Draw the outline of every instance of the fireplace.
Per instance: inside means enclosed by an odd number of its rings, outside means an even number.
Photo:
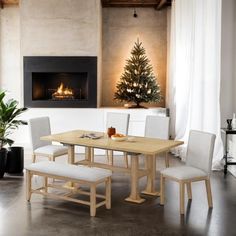
[[[24,103],[25,107],[72,107],[91,108],[97,106],[97,57],[24,57]]]

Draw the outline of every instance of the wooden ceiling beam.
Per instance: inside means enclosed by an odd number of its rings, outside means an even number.
[[[0,0],[0,5],[2,9],[3,9],[5,5],[19,5],[19,0]]]
[[[0,6],[2,10],[4,6],[3,1],[4,0],[0,0]]]
[[[159,4],[161,0],[102,0],[102,6],[105,7],[154,7],[156,8]]]
[[[160,10],[166,7],[167,6],[171,6],[172,0],[101,0],[103,8],[104,7],[141,7],[153,7],[158,10]]]
[[[171,6],[172,0],[161,0],[158,5],[156,9],[159,10],[160,10],[165,7],[167,6]]]

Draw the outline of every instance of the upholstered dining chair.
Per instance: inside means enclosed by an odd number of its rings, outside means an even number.
[[[106,129],[105,132],[106,132],[108,128],[113,127],[116,129],[116,133],[118,133],[126,135],[128,134],[128,130],[130,117],[130,114],[125,113],[109,112],[108,112],[106,116],[106,126],[105,124]],[[111,165],[113,165],[114,161],[113,158],[113,151],[109,150],[106,150],[106,152],[107,162]],[[124,153],[124,158],[126,167],[128,167],[128,158],[127,153]],[[92,150],[93,154],[92,155],[92,161],[94,161],[94,150]]]
[[[167,140],[169,139],[169,130],[170,118],[168,117],[153,115],[150,115],[146,116],[145,128],[145,132],[144,136],[146,137],[153,138],[157,138]],[[169,167],[169,161],[168,154],[166,151],[165,156],[165,163],[166,167]]]
[[[188,199],[192,199],[191,183],[198,181],[205,181],[208,202],[209,208],[213,207],[210,181],[210,177],[215,140],[216,136],[214,134],[198,131],[191,130],[189,135],[189,139],[188,143],[186,165],[182,166],[167,168],[161,171],[160,204],[164,206],[165,194],[165,180],[168,179],[179,182],[180,196],[180,214],[184,214],[185,210],[184,204],[185,198],[185,184],[187,188]]]
[[[33,164],[36,160],[36,156],[44,156],[49,158],[49,160],[54,161],[56,157],[68,154],[68,148],[64,146],[58,145],[52,145],[52,143],[48,141],[44,141],[40,140],[40,137],[48,135],[52,134],[51,133],[50,122],[49,117],[39,117],[37,118],[33,118],[29,120],[29,124],[31,139],[32,146],[33,150],[32,160]]]

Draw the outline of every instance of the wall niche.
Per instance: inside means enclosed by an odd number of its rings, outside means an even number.
[[[130,53],[133,46],[137,39],[142,42],[154,71],[157,80],[161,87],[162,94],[165,100],[158,104],[150,104],[150,106],[161,106],[165,107],[166,80],[167,58],[167,9],[165,9],[158,11],[153,8],[136,8],[137,17],[133,17],[134,12],[134,8],[103,8],[102,11],[102,91],[101,106],[108,107],[121,106],[122,104],[117,102],[113,99],[116,88],[116,84],[119,80],[127,60],[130,56]]]

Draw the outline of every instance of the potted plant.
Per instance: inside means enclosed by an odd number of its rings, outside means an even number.
[[[5,101],[4,100],[5,95],[6,95],[5,91],[0,91],[0,178],[2,178],[5,172],[7,163],[7,149],[3,147],[7,146],[6,145],[10,146],[9,150],[11,153],[11,146],[14,142],[13,140],[8,138],[11,133],[21,125],[27,125],[27,122],[20,120],[17,119],[19,115],[27,109],[28,108],[18,108],[18,103],[16,100],[12,99]],[[15,163],[19,163],[19,161],[16,156],[12,155],[14,156],[16,160],[10,160],[10,165],[15,165]],[[22,159],[21,162],[20,160],[22,170],[21,171],[22,173],[23,167],[23,156],[19,157],[18,158]],[[9,165],[8,164],[8,169],[10,168],[11,169]]]

